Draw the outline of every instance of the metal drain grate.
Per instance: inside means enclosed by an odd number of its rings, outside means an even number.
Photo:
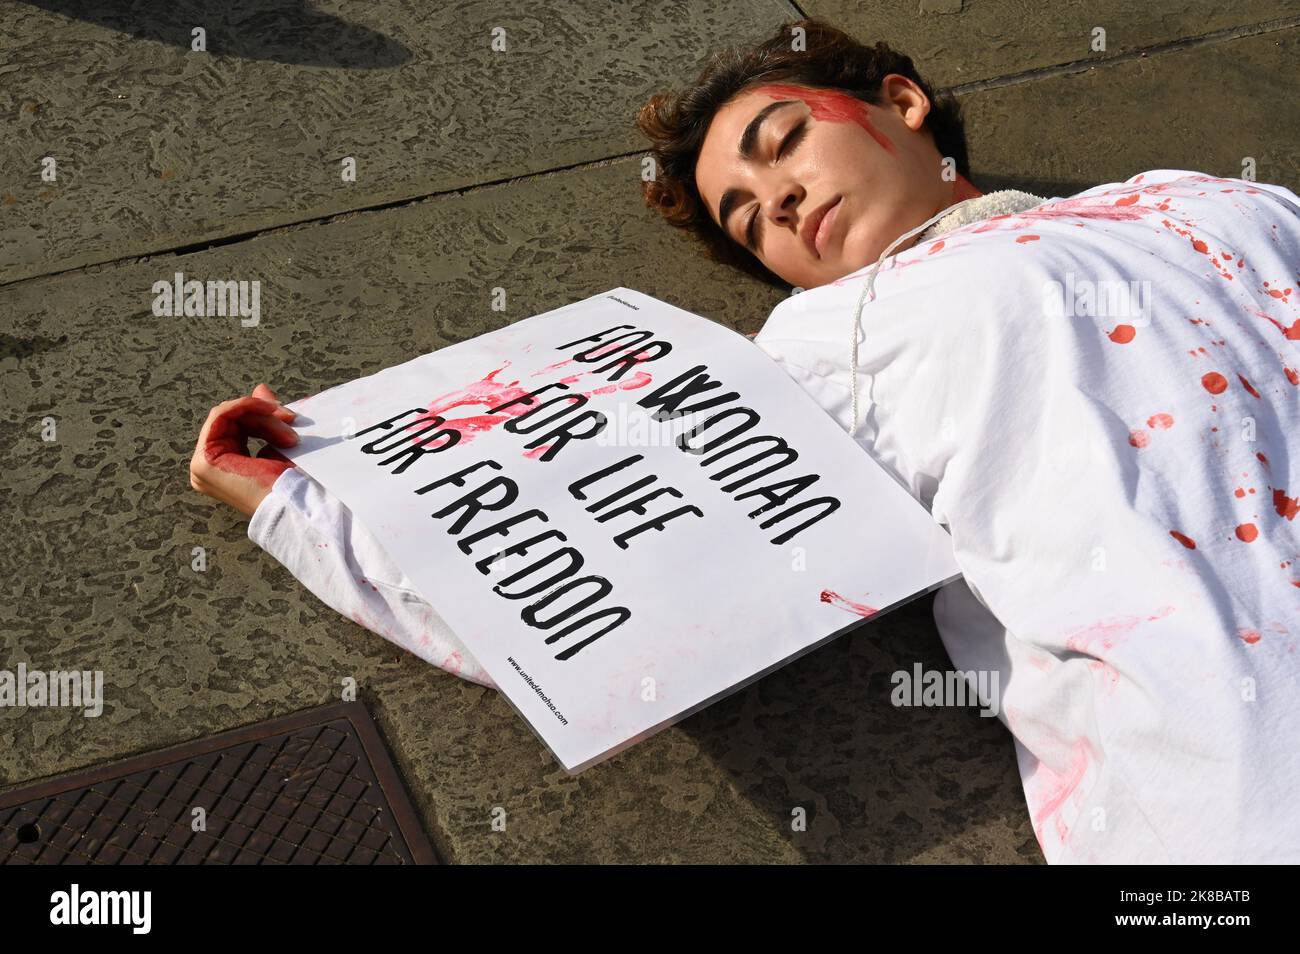
[[[438,863],[375,725],[361,703],[341,703],[301,712],[86,770],[0,795],[0,864],[200,864],[204,863],[383,864]],[[204,809],[206,830],[194,831],[197,808]]]

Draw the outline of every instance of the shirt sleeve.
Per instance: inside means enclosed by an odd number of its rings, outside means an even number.
[[[369,530],[353,518],[350,510],[324,487],[295,467],[285,470],[253,514],[248,527],[248,537],[277,560],[319,599],[345,616],[438,667],[473,682],[496,689],[495,684],[433,607],[413,589],[412,584]]]

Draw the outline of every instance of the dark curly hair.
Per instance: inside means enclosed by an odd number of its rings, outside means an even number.
[[[915,82],[932,103],[925,122],[941,155],[952,158],[959,173],[969,178],[966,138],[958,104],[950,93],[935,94],[915,69],[912,60],[881,42],[869,47],[821,20],[805,19],[782,24],[769,38],[752,47],[731,49],[712,55],[693,84],[677,92],[656,94],[639,110],[636,125],[651,142],[655,179],[642,183],[645,201],[671,224],[688,231],[702,241],[708,256],[774,284],[787,286],[747,249],[734,241],[713,220],[698,192],[694,170],[705,135],[716,112],[737,94],[754,86],[781,81],[817,88],[840,90],[873,105],[881,105],[881,85],[885,76],[897,73]],[[794,29],[805,30],[803,50],[794,50]]]

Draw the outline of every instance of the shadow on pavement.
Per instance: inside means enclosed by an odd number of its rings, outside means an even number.
[[[144,0],[132,3],[121,0],[100,0],[92,5],[76,0],[25,0],[29,5],[73,19],[78,19],[136,37],[190,50],[194,27],[202,27],[206,33],[206,49],[209,54],[279,62],[299,66],[357,69],[386,69],[400,66],[412,57],[406,46],[378,32],[311,9],[304,0],[269,0],[213,5],[192,0]]]

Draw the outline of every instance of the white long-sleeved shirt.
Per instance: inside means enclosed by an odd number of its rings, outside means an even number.
[[[350,510],[320,484],[295,467],[282,473],[251,518],[247,531],[251,540],[267,551],[323,602],[359,625],[386,638],[436,666],[475,683],[495,688],[494,683],[431,605],[414,591],[410,581],[365,526],[353,520]]]

